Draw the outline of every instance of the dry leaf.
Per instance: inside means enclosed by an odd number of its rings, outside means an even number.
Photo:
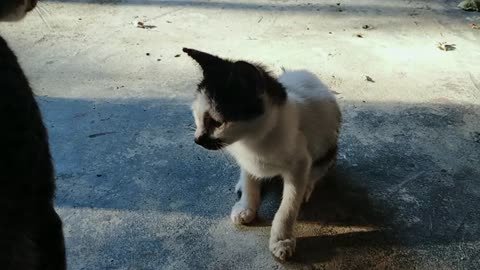
[[[456,49],[456,45],[454,44],[448,44],[445,42],[439,42],[437,46],[440,49],[444,51],[451,51]]]
[[[134,21],[133,23],[137,28],[146,29],[152,29],[157,27],[154,25],[148,25],[144,23],[146,22],[140,21]]]

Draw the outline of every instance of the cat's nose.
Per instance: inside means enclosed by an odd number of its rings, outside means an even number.
[[[195,137],[194,142],[199,145],[203,146],[208,139],[207,135],[205,134],[202,135],[198,137]]]
[[[204,134],[194,139],[195,143],[209,150],[217,150],[223,147],[224,146],[221,140],[212,138],[208,135],[206,134]]]

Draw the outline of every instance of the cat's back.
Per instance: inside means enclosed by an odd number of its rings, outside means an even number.
[[[313,129],[320,124],[332,126],[332,128],[336,128],[340,121],[341,115],[336,99],[332,92],[320,80],[317,76],[310,72],[305,70],[297,70],[295,71],[287,71],[280,76],[278,80],[287,89],[288,101],[299,110],[302,119],[300,119],[301,125],[305,128],[311,128],[305,126],[310,125]]]
[[[288,100],[293,106],[296,106],[300,113],[299,126],[309,143],[309,149],[314,157],[320,156],[327,152],[331,145],[336,143],[341,120],[341,113],[335,97],[331,91],[321,82],[317,76],[310,72],[305,70],[299,70],[295,71],[287,71],[279,77],[279,82],[287,88]]]
[[[22,70],[15,54],[10,48],[5,40],[0,35],[0,98],[0,105],[3,113],[0,117],[7,117],[7,114],[12,112],[3,112],[7,107],[12,108],[16,103],[19,107],[25,104],[35,103],[32,92],[27,79]],[[15,104],[11,103],[15,102]]]
[[[14,53],[0,36],[0,169],[0,210],[5,218],[0,218],[0,269],[66,269],[64,241],[61,220],[55,211],[53,206],[54,188],[54,174],[48,142],[48,135],[42,120],[41,114],[28,81],[21,68]]]
[[[0,183],[1,202],[19,199],[17,204],[39,203],[50,203],[53,197],[54,188],[53,167],[50,155],[47,132],[43,124],[41,114],[28,81],[21,68],[14,53],[9,47],[6,41],[0,36],[0,131],[0,146],[2,150],[0,154],[0,178],[5,180]]]
[[[285,71],[278,79],[280,83],[286,87],[289,97],[299,100],[310,101],[335,101],[335,97],[325,85],[321,82],[317,76],[310,72],[306,70],[295,70],[293,71]]]

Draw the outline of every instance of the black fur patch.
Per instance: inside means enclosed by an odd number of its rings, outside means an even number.
[[[10,14],[14,13],[14,12],[18,5],[19,4],[14,1],[7,1],[4,0],[0,1],[0,20],[5,17],[6,17]]]
[[[24,0],[1,0],[0,3],[0,21],[6,18],[10,15],[15,13],[18,8],[24,4]],[[36,5],[38,0],[30,0],[26,3],[27,7],[25,11],[30,11],[35,8]]]
[[[48,141],[48,136],[42,120],[41,114],[28,82],[14,54],[9,48],[6,42],[0,36],[0,214],[0,269],[66,269],[64,241],[61,221],[54,209],[53,202],[55,185],[54,180],[54,171]]]
[[[222,125],[222,123],[218,121],[211,117],[211,116],[208,112],[206,113],[205,114],[203,120],[205,131],[205,133],[209,134],[213,134],[213,133],[215,130],[216,129]]]
[[[204,79],[199,83],[198,91],[204,91],[208,98],[212,100],[216,110],[222,115],[224,121],[246,121],[257,117],[263,114],[265,109],[262,96],[267,95],[272,102],[279,105],[285,103],[287,96],[285,88],[260,65],[253,64],[243,61],[236,61],[226,60],[206,53],[191,49],[184,48],[183,50],[190,56],[199,63],[203,71]]]

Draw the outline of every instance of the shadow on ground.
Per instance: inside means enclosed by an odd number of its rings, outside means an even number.
[[[130,100],[78,100],[42,97],[38,99],[50,131],[51,143],[57,171],[57,202],[66,224],[70,266],[74,269],[93,269],[113,265],[146,269],[162,269],[177,261],[185,262],[182,267],[238,269],[254,268],[262,257],[265,265],[276,265],[267,249],[269,223],[278,206],[281,190],[280,185],[273,183],[267,188],[258,223],[241,229],[229,225],[228,215],[236,199],[233,188],[238,176],[238,170],[232,159],[220,153],[208,152],[195,146],[192,140],[193,121],[186,101],[158,99]],[[480,234],[480,192],[478,158],[480,147],[479,107],[471,105],[357,103],[343,102],[344,119],[337,169],[330,174],[324,186],[317,188],[310,202],[303,207],[298,228],[298,252],[288,267],[322,267],[337,269],[383,269],[388,266],[395,269],[432,268],[473,269],[480,264],[479,238]],[[107,211],[112,220],[97,222]],[[159,234],[167,226],[172,233]],[[242,256],[250,256],[252,262],[245,262]],[[130,261],[134,253],[138,259]],[[108,261],[114,257],[116,265]]]

